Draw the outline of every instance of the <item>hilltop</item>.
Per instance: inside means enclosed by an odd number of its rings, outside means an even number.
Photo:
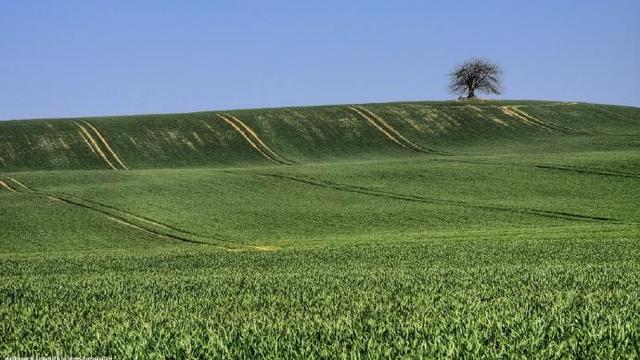
[[[0,122],[0,171],[105,169],[124,170],[131,169],[238,166],[268,162],[286,164],[322,161],[395,157],[422,153],[440,155],[473,152],[501,152],[528,151],[526,144],[533,145],[549,140],[551,148],[559,137],[571,142],[580,137],[618,136],[620,140],[640,134],[640,108],[576,103],[532,101],[486,101],[482,102],[418,102],[278,108],[152,115],[10,121]]]

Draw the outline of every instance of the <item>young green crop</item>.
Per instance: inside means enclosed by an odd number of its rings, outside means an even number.
[[[0,356],[107,356],[144,359],[183,358],[557,358],[632,358],[640,352],[640,162],[638,109],[594,105],[539,102],[417,103],[363,105],[380,119],[369,120],[343,106],[234,111],[230,112],[255,133],[244,135],[213,120],[214,113],[90,119],[109,147],[85,124],[96,145],[83,143],[78,128],[67,120],[0,123],[0,182]],[[96,146],[119,171],[108,170]],[[268,160],[270,156],[292,160],[293,166]],[[35,146],[35,139],[49,136],[51,141]],[[431,147],[445,152],[415,151]]]
[[[401,136],[421,147],[448,154],[488,154],[520,152],[524,146],[538,146],[541,140],[553,147],[561,144],[560,151],[570,150],[574,141],[583,142],[585,133],[598,140],[589,145],[596,149],[603,139],[610,146],[613,139],[628,144],[639,131],[640,109],[627,107],[570,103],[522,102],[430,102],[366,104],[362,107],[391,127],[380,131],[350,106],[328,106],[243,110],[223,112],[107,117],[80,119],[56,119],[0,122],[0,171],[56,170],[117,169],[179,168],[244,166],[269,163],[237,130],[217,115],[228,114],[240,120],[279,156],[297,163],[328,161],[350,161],[354,159],[402,158],[411,153],[385,135],[384,130],[394,137]]]

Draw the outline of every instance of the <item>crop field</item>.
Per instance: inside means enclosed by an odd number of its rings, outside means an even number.
[[[640,353],[640,109],[596,104],[521,101],[423,102],[266,109],[101,118],[0,121],[0,356],[111,356],[115,358],[479,358],[637,358]]]

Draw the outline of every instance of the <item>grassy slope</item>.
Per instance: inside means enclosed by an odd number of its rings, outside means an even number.
[[[527,113],[560,126],[596,131],[588,134],[562,134],[532,126],[504,113],[492,103],[476,105],[480,110],[455,103],[374,104],[366,106],[416,143],[456,153],[449,156],[422,154],[400,148],[343,106],[232,112],[255,130],[275,152],[303,164],[279,166],[260,158],[233,130],[207,113],[89,120],[108,138],[113,148],[131,168],[147,170],[109,171],[78,139],[77,150],[5,151],[37,143],[38,136],[71,140],[79,136],[66,120],[41,121],[0,123],[0,148],[7,165],[1,179],[20,192],[0,191],[0,293],[1,355],[81,355],[234,357],[249,356],[314,357],[363,354],[378,356],[550,356],[567,353],[576,357],[621,357],[638,353],[640,316],[640,226],[640,192],[639,109],[583,104],[519,103],[498,103],[502,106],[523,105]],[[71,168],[96,169],[71,171],[17,171]],[[109,216],[143,227],[146,231],[114,221]],[[33,192],[15,185],[9,176],[28,186]],[[199,146],[193,132],[204,142]]]
[[[257,164],[265,161],[227,124],[212,112],[184,114],[80,119],[20,121],[0,122],[0,171],[33,170],[102,169],[109,168],[98,156],[92,154],[75,122],[87,121],[98,129],[125,164],[131,169],[218,166]],[[310,107],[230,111],[249,126],[278,153],[287,158],[300,162],[360,158],[370,158],[407,155],[402,149],[383,136],[360,116],[346,106]],[[452,102],[400,103],[366,105],[368,109],[381,116],[409,139],[420,145],[451,152],[476,151],[488,146],[491,153],[511,151],[522,146],[523,142],[539,141],[540,135],[550,131],[527,123],[517,117],[504,113],[499,107],[517,104],[508,102],[479,103],[473,106]],[[613,106],[540,102],[517,103],[529,114],[562,126],[597,131],[612,136],[617,136],[621,142],[636,141],[631,136],[638,133],[638,109]]]

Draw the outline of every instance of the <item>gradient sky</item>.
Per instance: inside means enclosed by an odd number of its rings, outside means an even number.
[[[446,74],[457,64],[471,56],[484,57],[501,64],[504,71],[504,98],[582,101],[640,106],[640,0],[576,1],[423,1],[272,1],[52,0],[0,0],[0,119],[177,112],[202,110],[320,104],[448,99]]]

